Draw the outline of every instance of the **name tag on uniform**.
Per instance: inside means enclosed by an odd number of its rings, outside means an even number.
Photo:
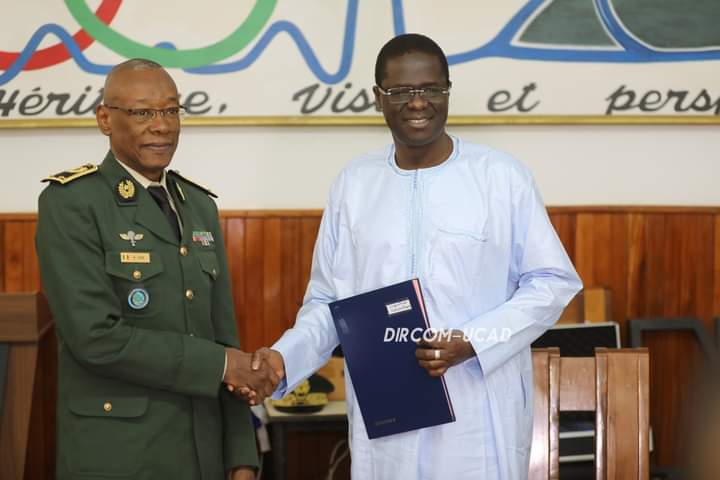
[[[120,257],[121,263],[150,263],[150,252],[120,252]]]

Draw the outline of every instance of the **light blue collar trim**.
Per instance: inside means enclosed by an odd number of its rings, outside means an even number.
[[[388,149],[387,160],[389,166],[398,175],[406,176],[415,175],[417,172],[426,175],[437,173],[443,169],[460,155],[461,141],[456,137],[452,135],[449,135],[453,143],[453,149],[449,157],[440,164],[432,167],[410,170],[401,169],[397,164],[395,160],[395,154],[396,150],[394,144],[391,144]]]

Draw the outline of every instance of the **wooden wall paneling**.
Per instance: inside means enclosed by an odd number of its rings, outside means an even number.
[[[650,423],[654,440],[654,456],[658,465],[673,466],[681,465],[688,452],[684,451],[684,447],[688,442],[686,426],[690,425],[690,406],[696,403],[695,394],[700,373],[704,360],[698,344],[691,332],[646,332],[642,341],[650,353]]]
[[[4,280],[5,292],[20,292],[24,291],[25,279],[25,262],[24,245],[26,241],[24,237],[24,222],[20,221],[10,221],[5,224],[4,235],[4,253],[5,259]]]
[[[629,265],[628,286],[629,296],[627,306],[627,314],[629,318],[637,318],[670,315],[677,315],[677,309],[671,306],[674,301],[666,297],[672,291],[668,288],[672,282],[673,269],[677,266],[677,258],[665,258],[666,255],[674,254],[670,250],[672,243],[669,239],[669,233],[666,225],[667,215],[637,213],[629,215]]]
[[[709,214],[630,214],[628,298],[627,313],[630,318],[653,317],[695,316],[702,319],[709,327],[713,304],[713,296],[714,216]]]
[[[5,292],[29,292],[38,290],[40,284],[38,264],[34,245],[36,225],[34,220],[6,221],[3,230],[3,287]]]
[[[0,292],[5,292],[5,266],[7,257],[5,249],[5,221],[0,220]]]
[[[550,213],[549,216],[551,221],[573,264],[575,264],[576,258],[576,219],[577,215],[574,213]]]
[[[287,329],[293,325],[302,300],[303,293],[301,271],[301,257],[300,253],[301,243],[301,220],[296,218],[285,218],[283,222],[283,227],[281,233],[281,246],[280,257],[283,271],[280,298],[280,304],[282,308],[282,312],[278,326],[277,338],[271,339],[274,341]]]
[[[620,323],[623,339],[625,334],[627,282],[627,271],[628,265],[627,242],[628,223],[626,214],[610,213],[612,214],[578,214],[576,220],[575,265],[585,287],[604,287],[609,289],[611,296],[611,304],[612,320]]]
[[[301,221],[301,238],[300,253],[302,294],[304,296],[310,276],[313,252],[320,225],[320,217],[313,218],[303,218]]]
[[[40,290],[40,278],[38,261],[35,246],[36,221],[25,221],[23,227],[23,236],[25,240],[23,247],[24,265],[24,278],[23,287],[25,292],[32,292]]]
[[[629,223],[628,314],[629,318],[695,316],[709,322],[709,315],[712,308],[713,282],[713,239],[715,226],[713,215],[703,213],[699,214],[677,213],[667,215],[652,213],[631,213]],[[685,406],[692,404],[698,374],[704,362],[695,339],[687,332],[656,332],[646,335],[644,341],[651,353],[651,419],[656,442],[658,464],[671,465],[681,462],[683,456],[680,441]]]
[[[720,214],[716,214],[714,217],[714,230],[713,253],[714,263],[713,286],[714,284],[713,293],[713,317],[720,316]]]
[[[263,255],[263,296],[264,300],[263,333],[263,345],[268,345],[279,337],[284,330],[283,307],[281,303],[284,271],[282,261],[282,231],[285,221],[278,218],[270,218],[263,221],[264,250]]]
[[[264,265],[265,246],[264,239],[264,220],[260,218],[245,218],[245,277],[244,294],[245,300],[243,305],[246,324],[246,343],[243,347],[248,351],[253,351],[266,344],[266,336],[264,326],[265,310],[264,278],[265,274]]]
[[[670,217],[674,232],[678,235],[680,265],[679,292],[680,302],[678,306],[681,316],[689,315],[696,316],[703,321],[708,332],[713,332],[712,314],[713,310],[714,279],[714,269],[713,260],[714,252],[715,216],[711,214],[678,214]]]
[[[247,317],[246,309],[245,290],[245,272],[246,268],[245,261],[245,224],[246,220],[243,218],[226,218],[224,222],[225,227],[227,258],[234,304],[237,325],[241,348],[248,351],[248,344],[251,340],[251,334],[249,331],[252,324]]]

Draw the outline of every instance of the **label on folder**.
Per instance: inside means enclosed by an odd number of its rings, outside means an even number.
[[[333,302],[329,306],[343,350],[352,382],[368,435],[371,439],[456,421],[450,398],[443,378],[430,377],[426,370],[420,367],[415,356],[416,344],[412,339],[421,337],[423,332],[430,328],[418,278]]]

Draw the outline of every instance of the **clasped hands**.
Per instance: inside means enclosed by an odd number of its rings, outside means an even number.
[[[227,366],[223,381],[228,391],[232,392],[237,398],[247,401],[250,405],[256,405],[262,402],[264,398],[271,396],[279,383],[285,375],[284,362],[279,352],[264,347],[251,354],[232,348],[225,348],[227,359]]]
[[[223,380],[227,389],[238,398],[246,401],[251,405],[256,405],[262,402],[264,398],[271,396],[279,383],[285,377],[285,367],[283,357],[279,352],[263,347],[252,354],[246,353],[236,349],[230,348],[225,349],[227,356],[227,367],[225,376]],[[451,367],[467,360],[475,356],[475,352],[473,347],[460,330],[445,331],[435,339],[419,341],[416,351],[416,357],[421,367],[425,368],[430,376],[436,377],[441,376]]]

